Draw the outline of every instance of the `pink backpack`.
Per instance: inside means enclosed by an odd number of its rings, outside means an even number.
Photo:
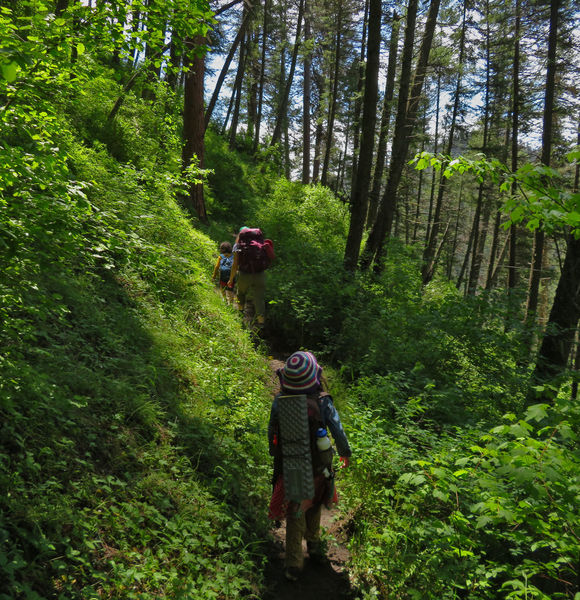
[[[248,273],[257,273],[265,270],[270,267],[275,257],[273,242],[269,239],[264,239],[262,231],[258,228],[248,228],[241,231],[238,239],[236,251],[239,252],[238,265],[240,271]]]

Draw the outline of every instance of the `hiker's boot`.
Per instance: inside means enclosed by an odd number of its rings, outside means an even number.
[[[287,567],[284,574],[287,580],[292,581],[294,582],[298,580],[301,572],[299,568],[297,567]]]
[[[323,543],[319,540],[316,541],[307,541],[307,548],[310,559],[314,562],[319,563],[324,563],[327,559]]]

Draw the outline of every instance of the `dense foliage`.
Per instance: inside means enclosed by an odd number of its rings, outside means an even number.
[[[346,272],[342,264],[349,217],[347,206],[323,185],[300,185],[280,176],[277,150],[260,148],[257,154],[236,151],[212,129],[206,133],[206,173],[194,169],[190,177],[204,179],[211,225],[203,231],[176,202],[189,183],[181,170],[181,97],[169,86],[146,78],[129,90],[126,63],[115,63],[115,52],[127,57],[147,44],[157,48],[142,65],[151,67],[165,39],[158,34],[166,23],[183,38],[207,33],[208,14],[203,3],[159,2],[141,39],[112,27],[114,2],[75,7],[59,18],[46,2],[32,1],[0,9],[0,101],[0,598],[250,598],[262,595],[270,467],[265,435],[271,389],[262,346],[256,350],[236,313],[213,290],[210,277],[218,242],[232,238],[241,224],[260,226],[275,243],[277,261],[268,274],[267,342],[284,353],[303,347],[313,350],[325,364],[354,452],[352,468],[340,474],[343,519],[350,537],[351,573],[362,598],[579,599],[580,407],[567,372],[561,389],[536,386],[541,403],[530,403],[530,332],[522,324],[520,292],[487,291],[465,297],[445,278],[422,285],[420,246],[392,239],[381,273]],[[566,207],[565,224],[577,226],[576,196],[554,190],[548,195]],[[546,196],[528,196],[530,206],[545,217]],[[527,168],[520,175],[543,182],[547,173]],[[549,226],[561,227],[563,215],[551,211]],[[110,110],[122,99],[114,121]]]

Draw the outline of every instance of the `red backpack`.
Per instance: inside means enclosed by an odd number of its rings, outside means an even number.
[[[264,271],[270,266],[275,257],[272,240],[264,239],[262,231],[258,228],[248,228],[241,231],[238,239],[236,252],[239,252],[238,265],[240,271],[248,273],[256,273]]]

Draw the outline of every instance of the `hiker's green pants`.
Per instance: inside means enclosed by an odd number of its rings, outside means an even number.
[[[289,507],[286,523],[286,552],[285,565],[287,568],[292,567],[302,568],[304,559],[302,544],[303,538],[310,542],[314,542],[320,540],[320,525],[322,504],[318,504],[305,511],[292,511],[293,506]]]
[[[265,271],[258,273],[248,273],[239,271],[237,282],[237,298],[240,310],[244,310],[247,298],[252,298],[255,310],[255,314],[257,321],[263,323],[265,315],[265,298],[266,276]]]

